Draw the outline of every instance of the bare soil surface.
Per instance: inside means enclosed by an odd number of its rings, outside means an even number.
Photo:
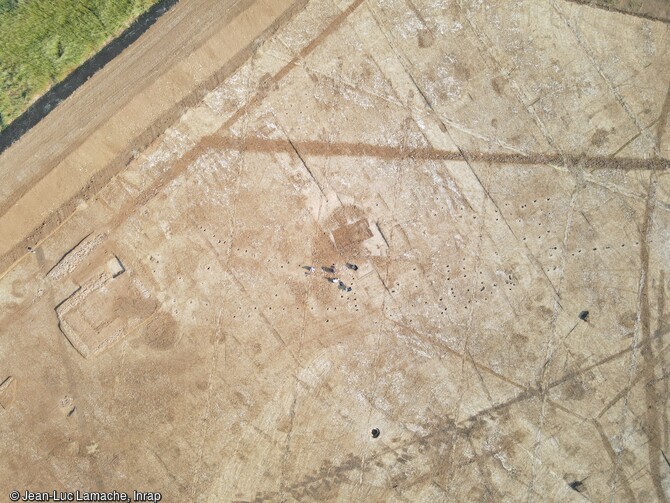
[[[667,291],[670,256],[670,47],[666,21],[564,0],[501,2],[414,0],[312,0],[303,3],[253,2],[124,103],[77,145],[58,146],[34,136],[35,159],[52,159],[0,217],[0,369],[0,492],[70,490],[161,491],[164,501],[393,501],[667,501],[670,497]],[[140,54],[162,47],[154,40]]]

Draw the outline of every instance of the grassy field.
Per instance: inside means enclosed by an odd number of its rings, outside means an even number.
[[[16,118],[37,98],[101,48],[105,43],[122,31],[140,14],[159,0],[0,0],[0,130],[4,129],[10,122]]]

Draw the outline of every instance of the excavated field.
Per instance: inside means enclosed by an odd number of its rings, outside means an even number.
[[[556,0],[321,0],[233,1],[196,0],[180,3],[0,157],[0,500],[13,491],[159,491],[166,502],[273,501],[408,502],[537,501],[650,502],[670,500],[670,322],[664,297],[670,286],[670,30],[666,5]]]

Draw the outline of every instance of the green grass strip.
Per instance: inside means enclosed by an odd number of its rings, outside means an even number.
[[[28,108],[33,101],[66,76],[131,24],[134,19],[155,4],[159,0],[0,0],[0,131]]]

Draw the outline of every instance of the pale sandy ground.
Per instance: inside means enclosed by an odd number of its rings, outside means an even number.
[[[175,58],[181,75],[166,67],[156,86],[174,85],[171,95],[134,91],[73,147],[40,140],[38,125],[28,138],[36,160],[20,194],[8,189],[1,230],[0,331],[0,499],[12,490],[157,490],[168,501],[398,501],[667,501],[670,497],[668,318],[665,303],[670,231],[669,27],[666,22],[566,1],[314,0],[305,3],[251,2],[210,32],[212,41],[231,34],[227,24],[248,20],[228,50],[218,41]],[[0,174],[9,184],[20,167],[9,161],[21,142],[0,157]],[[173,35],[151,28],[137,47]],[[167,130],[154,120],[166,109],[178,111]],[[48,165],[43,148],[71,152]],[[203,69],[191,81],[176,78],[201,64]],[[325,279],[334,275],[353,289],[348,293]],[[90,81],[81,96],[113,83]],[[204,98],[179,101],[196,87]],[[334,263],[336,275],[319,271]]]

